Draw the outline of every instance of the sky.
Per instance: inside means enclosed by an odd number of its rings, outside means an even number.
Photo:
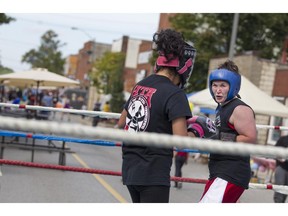
[[[80,49],[83,48],[85,42],[94,39],[96,42],[112,44],[113,40],[120,39],[123,35],[127,35],[132,38],[151,40],[153,34],[158,28],[160,13],[74,13],[5,13],[17,20],[0,26],[0,59],[3,66],[13,69],[16,72],[30,69],[30,64],[25,63],[21,63],[22,56],[31,49],[38,49],[41,43],[40,38],[47,30],[52,30],[58,34],[58,39],[63,45],[60,49],[64,58],[71,54],[77,54]]]
[[[16,72],[29,69],[30,65],[25,63],[21,63],[22,56],[31,49],[39,49],[41,36],[48,30],[52,30],[58,34],[58,39],[64,44],[60,49],[64,58],[71,54],[77,54],[79,50],[83,47],[84,43],[92,39],[100,43],[107,43],[112,44],[113,40],[119,39],[124,35],[134,38],[140,39],[151,40],[153,33],[157,31],[159,22],[160,13],[206,12],[213,13],[252,12],[287,12],[287,7],[284,6],[283,0],[273,0],[273,2],[261,1],[261,5],[255,3],[249,2],[249,7],[241,0],[234,0],[232,5],[229,0],[205,0],[197,1],[197,5],[194,0],[158,0],[150,2],[130,0],[102,0],[100,5],[96,0],[83,0],[79,1],[71,0],[67,2],[59,0],[1,0],[0,7],[0,11],[16,19],[17,20],[6,25],[0,25],[0,61],[3,66],[13,69]],[[79,30],[72,30],[73,26]]]
[[[2,65],[11,68],[16,72],[29,69],[30,65],[25,63],[21,63],[22,56],[31,49],[37,49],[40,45],[41,36],[48,30],[52,30],[58,34],[58,39],[65,45],[60,48],[64,58],[71,54],[77,54],[86,41],[93,39],[100,43],[111,43],[125,35],[133,38],[151,40],[153,34],[158,28],[160,13],[205,12],[217,12],[221,13],[242,12],[287,12],[286,8],[283,4],[283,0],[273,0],[273,2],[261,1],[261,5],[255,3],[249,2],[249,7],[241,0],[234,0],[232,5],[229,0],[205,0],[197,1],[197,5],[194,0],[158,0],[150,2],[130,0],[102,0],[100,5],[96,0],[83,0],[79,1],[71,0],[69,2],[58,0],[1,0],[0,7],[0,12],[3,12],[12,17],[16,18],[15,22],[0,26],[0,60]],[[74,26],[79,30],[71,30]]]

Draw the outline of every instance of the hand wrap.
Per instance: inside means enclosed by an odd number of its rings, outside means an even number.
[[[235,134],[228,133],[224,132],[221,132],[220,135],[220,140],[223,141],[231,141],[235,142],[236,140],[237,135]]]

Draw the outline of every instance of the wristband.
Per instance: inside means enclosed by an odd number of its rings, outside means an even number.
[[[221,132],[220,135],[220,140],[223,141],[236,141],[236,139],[237,135],[235,134],[223,132]]]

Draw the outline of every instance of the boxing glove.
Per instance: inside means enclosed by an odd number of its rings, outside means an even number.
[[[205,138],[210,138],[216,135],[216,129],[214,123],[210,118],[203,116],[193,116],[193,117],[188,119],[187,122],[187,128],[188,132],[193,132],[196,137]]]

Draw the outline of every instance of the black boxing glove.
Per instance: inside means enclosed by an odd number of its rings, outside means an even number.
[[[214,123],[210,118],[203,116],[193,116],[193,117],[187,120],[187,128],[188,132],[193,132],[196,137],[205,138],[209,138],[216,135],[216,129]]]

